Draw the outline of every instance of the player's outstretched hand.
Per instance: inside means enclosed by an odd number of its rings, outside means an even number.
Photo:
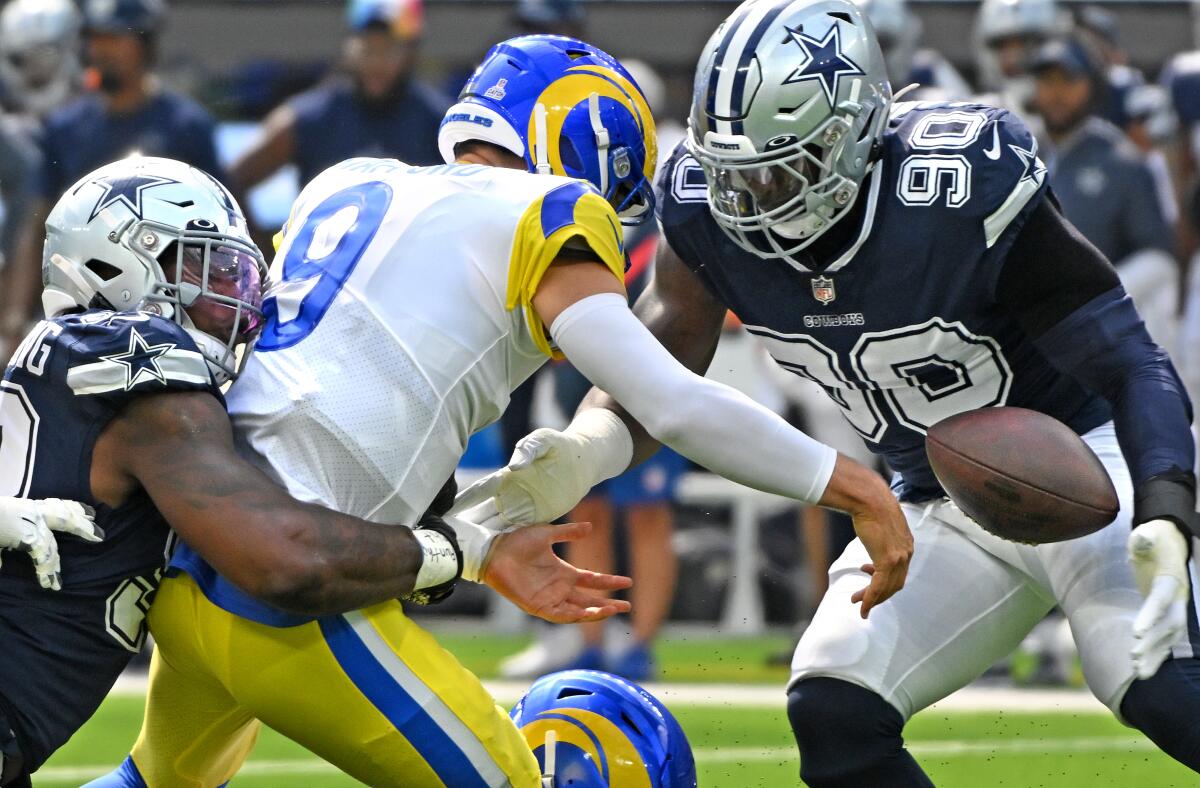
[[[1134,644],[1130,653],[1138,679],[1147,679],[1155,674],[1187,627],[1186,607],[1189,593],[1186,540],[1176,525],[1168,520],[1152,520],[1133,528],[1127,544],[1135,579],[1145,599],[1133,623]]]
[[[913,551],[913,539],[905,518],[893,494],[878,474],[843,455],[839,454],[833,475],[819,503],[823,506],[840,510],[851,515],[855,531],[872,561],[860,568],[871,577],[869,585],[851,595],[851,603],[860,604],[861,617],[867,618],[871,609],[887,600],[903,587]]]
[[[94,522],[94,512],[91,508],[73,501],[54,499],[34,500],[0,496],[0,550],[16,550],[27,553],[32,560],[39,583],[44,589],[61,590],[60,560],[54,532],[70,534],[89,542],[100,542],[103,538],[103,532]]]
[[[506,532],[497,538],[481,580],[528,613],[553,623],[572,623],[601,620],[631,610],[627,601],[608,599],[604,593],[631,587],[631,578],[582,570],[559,558],[553,551],[553,544],[578,540],[590,532],[591,523],[571,523],[564,525],[539,524]]]

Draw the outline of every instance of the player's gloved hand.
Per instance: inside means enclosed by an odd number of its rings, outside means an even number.
[[[519,441],[507,466],[477,481],[462,491],[456,499],[456,509],[471,507],[493,498],[498,515],[508,525],[548,522],[567,513],[598,483],[619,474],[628,467],[632,454],[632,442],[628,430],[615,414],[605,409],[596,408],[581,412],[566,430],[538,429]]]
[[[0,496],[0,550],[16,550],[27,553],[33,562],[39,583],[44,589],[61,590],[60,560],[54,532],[71,534],[93,543],[102,541],[104,533],[93,521],[94,512],[91,508],[73,501],[54,499],[34,500]]]
[[[529,614],[559,624],[601,620],[630,610],[629,602],[605,598],[604,593],[630,587],[631,578],[582,570],[559,558],[553,551],[553,544],[582,539],[591,529],[590,523],[571,523],[563,525],[538,524],[506,531],[497,536],[481,580]]]
[[[1132,530],[1127,545],[1136,582],[1145,599],[1133,623],[1134,644],[1131,655],[1138,679],[1147,679],[1154,675],[1170,653],[1172,646],[1187,629],[1186,605],[1189,597],[1187,542],[1178,527],[1170,520],[1156,519],[1139,525]]]

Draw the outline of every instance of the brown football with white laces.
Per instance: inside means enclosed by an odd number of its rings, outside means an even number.
[[[1100,460],[1075,432],[1058,420],[1043,413],[1017,407],[997,407],[964,412],[937,423],[927,432],[926,449],[933,471],[951,499],[984,529],[1011,541],[1036,544],[1063,541],[1091,534],[1112,522],[1120,509],[1116,491]]]

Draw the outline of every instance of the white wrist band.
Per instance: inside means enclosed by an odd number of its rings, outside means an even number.
[[[494,511],[494,505],[490,500],[465,511],[444,517],[445,522],[453,528],[462,556],[462,578],[474,582],[482,582],[481,578],[494,541],[500,532],[479,523],[475,520],[494,521],[488,519],[487,512]],[[503,522],[495,521],[498,526]]]
[[[447,537],[436,531],[425,529],[417,529],[413,533],[421,548],[423,556],[423,561],[414,584],[414,591],[434,587],[453,580],[459,575],[458,559],[453,545]]]

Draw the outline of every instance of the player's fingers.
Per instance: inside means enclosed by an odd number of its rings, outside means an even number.
[[[865,595],[867,588],[865,587],[853,593],[851,597],[851,602],[854,604],[861,602]]]
[[[610,607],[619,613],[629,612],[632,608],[631,603],[625,600],[616,600],[600,595],[575,592],[568,596],[567,603],[582,608],[591,608]]]
[[[1138,651],[1140,645],[1140,653],[1146,653],[1161,646],[1168,648],[1178,640],[1187,627],[1186,606],[1182,601],[1176,600],[1171,602],[1163,614],[1139,630],[1135,629],[1134,636],[1135,641],[1134,650]]]
[[[455,499],[454,511],[459,511],[473,507],[493,497],[498,493],[508,471],[505,467],[479,479],[458,493]]]
[[[560,525],[551,526],[552,543],[558,543],[574,541],[584,537],[591,532],[592,526],[591,522],[573,522]]]
[[[1133,630],[1135,637],[1142,636],[1146,633],[1158,622],[1162,620],[1175,598],[1178,582],[1175,578],[1167,576],[1159,576],[1154,582],[1134,621]]]
[[[878,592],[875,588],[875,584],[873,583],[863,590],[861,599],[860,610],[860,614],[863,619],[867,619],[871,610],[879,601],[877,597]]]
[[[871,608],[882,603],[892,596],[903,586],[904,578],[904,568],[881,568],[877,566],[862,601],[862,617],[867,618]]]
[[[1170,654],[1170,641],[1164,641],[1153,647],[1149,646],[1147,642],[1136,644],[1131,654],[1136,675],[1140,679],[1148,679],[1154,676],[1163,663]]]
[[[868,575],[872,575],[876,572],[874,563],[867,563],[860,566],[860,571]]]
[[[530,466],[538,459],[546,455],[553,446],[551,438],[555,435],[555,431],[545,428],[541,428],[531,433],[517,443],[509,462],[508,467],[513,470],[519,470]]]
[[[74,501],[59,499],[49,499],[39,503],[44,505],[43,517],[48,527],[54,531],[73,535],[93,543],[102,541],[104,535],[103,531],[94,521],[94,510]]]
[[[41,588],[51,590],[61,590],[60,560],[56,542],[48,531],[43,533],[37,548],[30,553]]]
[[[576,577],[576,587],[610,591],[628,589],[634,584],[630,577],[600,573],[584,570],[578,570]]]
[[[610,604],[605,606],[590,607],[583,611],[581,615],[575,620],[579,623],[605,620],[622,612],[616,605]]]

